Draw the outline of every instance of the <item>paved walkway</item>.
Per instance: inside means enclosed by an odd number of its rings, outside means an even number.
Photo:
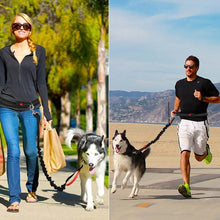
[[[193,168],[191,174],[191,187],[192,199],[186,199],[179,194],[177,190],[178,185],[182,183],[182,180],[179,168],[172,168],[147,169],[147,171],[140,182],[141,188],[138,196],[134,199],[128,198],[131,190],[131,186],[129,182],[127,188],[122,190],[120,187],[122,182],[123,174],[118,184],[117,190],[115,194],[110,194],[110,220],[122,220],[120,219],[133,220],[145,219],[154,220],[180,220],[184,219],[199,220],[220,220],[220,167],[209,167],[207,168]],[[112,183],[113,172],[110,172],[110,186]]]
[[[9,204],[8,201],[8,193],[7,178],[6,174],[0,177],[0,219],[15,220],[36,220],[70,220],[74,219],[76,220],[81,219],[85,220],[89,219],[104,220],[108,220],[108,191],[106,188],[105,192],[104,205],[100,206],[97,206],[95,210],[91,212],[85,211],[85,204],[80,202],[80,182],[79,178],[70,186],[68,186],[64,192],[58,192],[52,188],[44,175],[42,171],[40,171],[39,187],[37,193],[39,201],[36,203],[26,203],[25,199],[27,195],[25,184],[26,180],[26,169],[24,157],[23,155],[21,158],[21,182],[22,194],[21,196],[22,200],[20,204],[20,213],[9,213],[6,211]],[[67,167],[56,173],[51,175],[53,179],[57,185],[62,185],[67,177],[72,173],[73,169],[68,163],[73,160],[73,157],[67,157]],[[93,185],[94,199],[95,197],[96,189],[95,182]]]

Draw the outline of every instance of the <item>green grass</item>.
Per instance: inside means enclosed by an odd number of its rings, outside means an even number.
[[[105,175],[105,179],[104,183],[107,189],[109,188],[109,163],[107,160],[106,169]]]
[[[77,145],[73,143],[72,143],[71,147],[73,148],[71,149],[67,146],[64,144],[62,144],[62,147],[65,155],[77,155]],[[106,167],[105,178],[104,183],[107,189],[109,188],[109,162],[107,161]],[[73,161],[70,163],[73,167],[77,168],[77,161]],[[92,179],[95,180],[95,175],[92,175]],[[107,153],[108,155],[108,151],[107,149]]]
[[[71,143],[71,145],[72,149],[70,149],[67,145],[63,144],[62,145],[63,150],[65,155],[77,155],[77,145],[75,143]]]
[[[1,124],[0,122],[0,136],[3,148],[7,148],[5,147],[7,146],[5,138]]]

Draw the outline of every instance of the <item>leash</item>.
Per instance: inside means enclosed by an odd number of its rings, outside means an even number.
[[[45,175],[47,180],[49,181],[51,186],[58,191],[59,191],[63,192],[61,191],[65,190],[66,186],[70,186],[77,178],[79,174],[81,169],[82,169],[83,165],[72,174],[66,179],[65,183],[60,186],[57,186],[49,175],[46,169],[46,167],[43,159],[42,152],[40,146],[40,116],[37,111],[36,113],[33,108],[31,108],[32,112],[32,113],[37,119],[37,144],[38,154],[44,175]],[[73,176],[73,180],[68,183],[68,182]]]
[[[157,141],[159,140],[159,139],[166,130],[172,123],[174,121],[175,117],[171,117],[170,120],[163,128],[159,133],[154,140],[153,140],[137,151],[137,153],[138,153],[144,150],[149,147],[149,146],[153,144]]]
[[[188,116],[186,117],[203,117],[209,115],[206,113],[195,114],[193,113],[184,113],[178,112],[172,117],[171,117],[169,121],[163,128],[156,137],[156,138],[137,151],[137,153],[138,153],[144,150],[154,143],[159,140],[159,139],[170,125],[171,125],[174,120],[175,120],[176,116],[184,117]]]

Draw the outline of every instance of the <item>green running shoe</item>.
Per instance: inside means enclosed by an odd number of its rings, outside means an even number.
[[[206,148],[207,150],[207,155],[204,159],[204,160],[206,164],[210,164],[212,160],[212,156],[209,145],[207,144]]]
[[[189,184],[183,184],[179,185],[178,189],[179,193],[183,195],[184,197],[189,198],[191,197],[191,193]]]

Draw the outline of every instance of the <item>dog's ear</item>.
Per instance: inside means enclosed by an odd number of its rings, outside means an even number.
[[[103,134],[101,137],[101,142],[102,148],[105,148],[105,139]]]
[[[126,136],[126,130],[124,130],[123,133],[124,136]]]
[[[85,136],[85,140],[87,143],[88,135],[89,134],[86,134]]]
[[[116,136],[118,134],[118,130],[115,130],[115,133],[112,139],[113,140]]]
[[[101,136],[101,141],[104,141],[104,135]]]

